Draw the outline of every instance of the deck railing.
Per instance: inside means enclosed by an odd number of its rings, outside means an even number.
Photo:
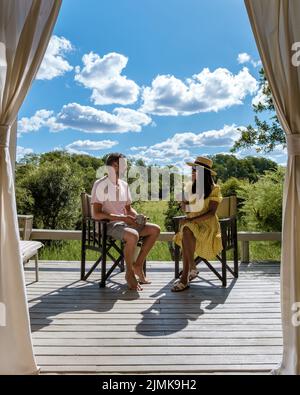
[[[281,241],[281,232],[255,232],[240,231],[238,234],[238,240],[241,244],[241,263],[249,263],[250,259],[250,241]],[[32,240],[74,240],[81,241],[81,230],[47,230],[33,229],[31,235]],[[173,232],[161,232],[160,236],[158,241],[165,242],[172,241],[174,234]]]

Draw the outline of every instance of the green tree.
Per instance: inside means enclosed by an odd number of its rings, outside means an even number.
[[[267,170],[276,170],[278,165],[273,161],[269,159],[264,158],[260,158],[249,156],[245,158],[241,159],[238,158],[234,155],[222,154],[218,154],[210,157],[214,163],[214,168],[218,175],[217,174],[218,181],[220,180],[224,182],[232,177],[239,179],[247,179],[252,182],[256,182],[263,173]]]
[[[283,167],[279,167],[277,171],[268,171],[255,183],[246,183],[240,186],[240,195],[244,201],[241,209],[243,216],[243,222],[248,230],[267,231],[281,231],[282,223],[282,209],[283,185],[285,170]]]
[[[241,135],[239,139],[234,144],[230,152],[236,152],[241,149],[246,149],[256,147],[256,152],[271,152],[279,143],[286,147],[286,137],[276,114],[273,100],[270,88],[263,69],[260,70],[260,90],[263,99],[256,105],[253,105],[253,109],[255,113],[254,125],[248,125],[246,129],[240,129]],[[260,119],[259,114],[263,114],[268,119]]]
[[[83,188],[82,182],[73,171],[73,170],[67,163],[52,163],[47,162],[37,167],[29,173],[27,178],[23,180],[21,188],[26,189],[30,196],[31,202],[32,214],[34,214],[34,225],[39,228],[62,229],[73,229],[78,220],[80,205],[80,194]],[[20,194],[18,204],[20,205],[23,203]]]
[[[234,177],[231,177],[223,183],[220,183],[222,195],[224,197],[226,197],[234,195],[238,195],[238,191],[240,186],[240,180]]]

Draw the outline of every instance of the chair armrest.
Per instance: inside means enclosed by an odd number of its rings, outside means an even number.
[[[33,215],[17,215],[17,218],[20,219],[33,219]]]
[[[174,226],[174,230],[176,234],[177,233],[179,229],[179,225],[180,221],[185,219],[188,218],[184,215],[180,215],[182,216],[176,216],[172,218]]]
[[[219,222],[222,224],[228,224],[232,223],[232,219],[233,221],[234,217],[229,217],[227,218],[219,218]]]

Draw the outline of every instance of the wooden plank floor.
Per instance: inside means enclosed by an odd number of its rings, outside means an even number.
[[[126,290],[123,273],[118,273],[109,281],[106,290],[98,287],[99,272],[94,273],[89,282],[79,282],[79,262],[40,262],[40,281],[35,284],[33,267],[28,266],[26,273],[27,288],[35,353],[42,373],[170,373],[193,373],[268,372],[280,362],[282,349],[279,284],[279,265],[275,263],[254,263],[240,266],[240,277],[237,281],[230,278],[227,289],[223,289],[220,284],[208,270],[201,266],[201,277],[194,281],[188,291],[174,294],[169,290],[173,280],[173,265],[169,263],[148,263],[148,273],[153,282],[140,293]]]

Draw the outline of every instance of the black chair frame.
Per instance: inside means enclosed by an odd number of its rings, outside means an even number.
[[[219,219],[221,230],[222,241],[223,249],[220,255],[216,256],[217,260],[221,262],[221,273],[206,259],[199,256],[195,258],[195,262],[197,266],[200,262],[204,262],[209,269],[213,272],[222,283],[223,288],[227,286],[227,270],[237,279],[239,275],[238,254],[237,226],[237,221],[236,216],[231,216],[233,217]],[[181,253],[179,245],[175,245],[175,278],[179,278],[181,273],[180,272],[180,257]],[[234,260],[233,258],[234,266],[233,270],[228,264],[227,259],[227,251],[232,249],[233,249]],[[178,233],[180,220],[185,217],[180,216],[180,217],[173,217],[175,233]]]
[[[118,241],[107,235],[107,224],[110,222],[106,220],[96,220],[91,217],[90,196],[83,192],[81,196],[82,202],[82,228],[81,251],[81,280],[86,281],[99,265],[101,265],[101,276],[100,287],[103,288],[106,286],[106,282],[116,268],[119,267],[121,272],[125,272],[125,265],[123,249],[124,249],[124,243],[122,240],[118,246]],[[89,250],[94,251],[99,253],[99,257],[89,270],[86,273],[86,251]],[[107,271],[107,258],[110,258],[113,263],[111,267]],[[117,252],[118,256],[116,259],[112,254],[113,250]],[[143,237],[139,239],[138,245],[142,245]],[[146,274],[146,260],[144,263],[144,271]]]

